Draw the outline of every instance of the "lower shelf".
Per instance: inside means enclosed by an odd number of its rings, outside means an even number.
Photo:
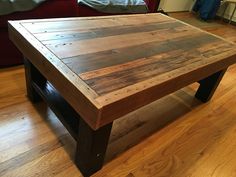
[[[77,140],[77,134],[79,126],[79,121],[80,117],[74,109],[67,103],[65,99],[60,96],[59,92],[48,82],[42,86],[37,84],[38,83],[33,82],[32,85],[37,92],[43,99],[48,105],[62,123],[66,128],[75,140]]]

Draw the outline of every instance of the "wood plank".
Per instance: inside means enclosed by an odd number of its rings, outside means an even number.
[[[53,149],[43,156],[38,157],[38,158],[33,160],[25,165],[20,166],[14,169],[8,171],[2,175],[3,177],[12,176],[18,176],[18,174],[23,174],[26,176],[32,177],[36,175],[34,174],[37,174],[37,176],[42,177],[46,175],[51,176],[55,175],[59,173],[65,169],[71,166],[71,163],[68,156],[64,151],[63,147],[58,147],[60,148]],[[30,158],[30,156],[26,156],[29,158]]]
[[[227,67],[236,62],[236,55],[235,44],[214,35],[210,34],[184,23],[169,17],[159,14],[150,14],[148,15],[137,15],[116,16],[96,18],[76,18],[53,20],[38,20],[10,22],[10,34],[12,39],[31,61],[55,87],[69,103],[94,130],[98,129],[108,123],[163,96],[202,79]],[[45,46],[42,41],[36,38],[32,33],[57,32],[55,29],[66,32],[71,31],[86,32],[86,30],[99,30],[99,28],[108,28],[119,27],[123,25],[131,27],[124,30],[124,33],[104,31],[104,35],[95,38],[72,41],[68,43],[63,41],[55,45],[51,45]],[[165,29],[158,29],[158,24],[155,28],[147,29],[143,28],[144,32],[136,31],[132,32],[127,29],[144,24],[149,24],[154,22],[166,24],[173,23]],[[107,68],[123,67],[127,62],[132,62],[138,66],[126,67],[112,71]],[[168,57],[160,57],[165,51]],[[95,76],[98,69],[100,73],[99,76]],[[170,56],[176,51],[180,53]],[[181,25],[176,28],[176,22]],[[66,29],[62,28],[64,22]],[[94,27],[100,22],[100,26]],[[90,76],[84,72],[90,72]],[[143,23],[137,24],[138,21]],[[132,100],[136,100],[135,104]]]
[[[27,98],[25,92],[25,80],[22,80],[22,76],[24,76],[24,72],[22,69],[22,67],[18,67],[16,68],[12,68],[0,69],[0,81],[1,79],[0,86],[1,89],[0,94],[0,108],[3,108],[11,105],[12,104],[18,104],[27,100]],[[4,78],[9,78],[9,77],[14,79],[10,85],[9,82],[9,81]]]
[[[60,58],[66,58],[80,55],[93,53],[120,48],[130,47],[132,46],[150,43],[153,42],[160,42],[181,37],[185,37],[185,36],[198,34],[200,35],[199,31],[195,30],[191,30],[191,28],[187,27],[186,27],[185,31],[181,33],[174,32],[174,30],[170,28],[163,30],[157,30],[149,32],[144,32],[128,34],[125,34],[117,36],[112,36],[100,38],[91,39],[79,41],[74,41],[67,43],[61,43],[57,45],[52,45],[47,46],[52,52]],[[168,32],[168,35],[164,35],[167,34]]]
[[[49,33],[45,33],[35,34],[34,36],[44,44],[47,45],[58,45],[62,43],[88,39],[100,38],[103,37],[119,35],[124,34],[128,34],[142,32],[146,32],[156,30],[162,30],[168,28],[173,28],[176,30],[177,27],[183,27],[184,25],[180,23],[166,22],[154,22],[156,23],[151,23],[138,25],[134,26],[135,25],[126,25],[115,27],[98,28],[80,32],[81,31],[68,31]]]
[[[178,51],[178,50],[177,46],[176,48],[173,47],[169,49],[170,48],[164,47],[166,48],[160,47],[166,44],[164,44],[160,43],[160,45],[156,47],[152,47],[155,48],[149,52],[139,56],[140,59],[137,59],[133,61],[127,62],[123,64],[119,64],[112,66],[105,67],[105,66],[101,67],[101,69],[95,69],[95,68],[90,71],[82,72],[78,75],[84,80],[88,80],[94,78],[100,77],[109,74],[117,72],[124,70],[135,68],[140,66],[152,63],[156,61],[159,61],[159,59],[164,58],[171,55],[172,56],[176,58],[176,54],[180,53],[179,52],[183,52],[182,50]],[[211,43],[202,45],[200,48],[190,49],[189,50],[192,56],[195,55],[196,58],[198,54],[199,55],[200,55],[208,57],[221,53],[222,47],[225,47],[226,49],[231,45],[227,45],[217,42],[213,42]],[[159,53],[151,54],[149,54],[157,50],[157,51],[160,50]],[[123,58],[117,59],[116,57],[116,61],[119,61]],[[120,52],[121,55],[124,52]],[[130,55],[131,58],[134,55]],[[94,57],[96,56],[98,55],[94,55]],[[142,46],[145,47],[146,45]],[[77,71],[79,74],[80,72]],[[128,49],[131,50],[131,48]]]
[[[73,19],[73,18],[69,19],[53,20],[55,19],[35,22],[35,21],[29,22],[31,21],[22,21],[22,25],[34,34],[36,33],[55,32],[61,31],[82,30],[86,30],[100,28],[109,27],[113,27],[125,25],[128,23],[130,25],[136,25],[141,22],[144,24],[147,23],[163,22],[172,21],[174,20],[169,19],[164,19],[162,18],[158,15],[153,16],[153,18],[147,18],[144,16],[140,15],[138,19],[136,15],[132,15],[126,16],[123,15],[119,16],[110,17],[100,18],[102,17],[94,18],[78,18],[80,19],[80,23],[75,22],[79,19],[77,18]]]
[[[236,94],[235,85],[236,64],[229,68],[216,93],[214,99],[208,104],[196,104],[196,101],[193,97],[197,85],[187,87],[175,93],[149,105],[136,112],[127,115],[124,119],[120,119],[115,122],[113,127],[115,128],[111,137],[112,144],[107,157],[109,160],[101,171],[93,175],[93,177],[128,176],[133,176],[137,177],[145,175],[156,176],[189,177],[210,177],[214,176],[227,177],[235,176],[235,172],[236,168],[235,164],[236,154],[235,147],[236,139],[235,135],[236,127],[235,117],[236,115],[235,108],[236,104],[235,99]],[[66,131],[50,110],[46,111],[45,105],[38,104],[33,106],[25,97],[24,74],[23,67],[15,67],[7,69],[0,69],[0,92],[4,97],[0,97],[0,131],[1,137],[0,156],[1,162],[8,160],[12,158],[18,159],[20,153],[35,149],[26,154],[25,159],[30,159],[30,156],[36,156],[36,147],[41,148],[40,144],[49,144],[62,135],[66,133]],[[73,138],[66,137],[65,139],[60,139],[62,148],[57,148],[57,150],[38,157],[34,160],[28,163],[22,163],[16,169],[6,168],[5,176],[30,176],[83,177],[73,162],[72,156],[68,158],[68,153],[73,155],[75,148]],[[219,22],[220,26],[216,26],[217,22],[205,23],[210,31],[224,37],[229,40],[235,41],[236,37],[235,28],[236,27]],[[187,20],[196,20],[194,15],[186,13],[180,13],[180,15],[176,14],[173,16]],[[24,132],[24,136],[20,136],[17,127],[25,127]],[[16,166],[15,161],[11,160],[9,167]],[[167,119],[171,121],[165,127],[163,122]],[[40,128],[36,127],[35,124],[40,124]],[[43,117],[46,117],[48,121],[44,121]],[[10,139],[12,144],[8,147]],[[206,26],[199,26],[204,29]],[[45,115],[41,116],[44,111]],[[67,147],[63,145],[69,144]]]
[[[36,149],[31,149],[31,150],[21,154],[22,155],[18,155],[17,158],[13,158],[3,162],[0,165],[0,175],[3,176],[4,176],[7,170],[11,171],[20,167],[27,163],[28,163],[48,153],[49,153],[54,150],[60,147],[60,143],[58,140],[54,140],[56,141],[49,142],[35,148]]]
[[[206,37],[199,37],[193,41],[197,42],[190,45],[192,49],[185,49],[181,45],[186,46],[186,42],[180,43],[183,41],[178,41],[178,45],[182,50],[178,52],[177,48],[172,48],[173,52],[167,53],[163,53],[164,56],[159,55],[150,57],[149,59],[144,58],[139,61],[135,60],[134,62],[130,62],[131,67],[123,67],[119,65],[117,67],[123,68],[115,72],[113,69],[115,66],[111,68],[111,72],[107,74],[104,74],[104,70],[101,69],[103,74],[102,76],[98,76],[96,72],[92,75],[96,76],[85,80],[84,75],[87,75],[84,73],[80,74],[80,77],[94,90],[100,95],[103,95],[123,88],[143,81],[147,79],[152,78],[159,75],[164,74],[177,69],[181,70],[181,68],[188,67],[189,64],[194,64],[196,65],[203,60],[206,62],[210,61],[211,57],[215,56],[220,53],[230,51],[232,46],[226,45],[222,46],[222,50],[212,51],[211,47],[207,52],[207,58],[205,52],[198,52],[198,46],[202,46],[201,41],[205,43],[205,41],[211,42],[211,40]]]
[[[192,41],[199,37],[201,38],[204,36],[200,37],[197,33],[196,35],[193,35],[185,36],[185,38],[179,37],[174,38],[176,39],[172,39],[171,43],[168,41],[160,42],[156,42],[158,41],[142,44],[136,45],[128,47],[124,47],[117,49],[103,51],[90,54],[80,55],[75,57],[62,59],[64,60],[62,61],[75,72],[75,73],[80,74],[91,71],[109,67],[137,60],[144,58],[148,58],[153,57],[153,56],[158,57],[157,55],[162,55],[169,52],[174,51],[179,49],[178,44],[181,43],[184,45],[185,42],[187,44],[186,40]],[[191,48],[191,46],[194,42],[190,42],[192,43],[188,45],[182,46]],[[207,41],[203,42],[207,44]],[[197,43],[196,43],[193,45],[197,45]],[[215,39],[210,39],[213,40]]]

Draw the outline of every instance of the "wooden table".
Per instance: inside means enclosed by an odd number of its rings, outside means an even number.
[[[34,102],[39,101],[41,97],[45,100],[72,135],[77,140],[76,164],[85,176],[91,175],[102,167],[104,158],[112,126],[112,122],[124,115],[199,80],[200,86],[196,93],[196,97],[203,102],[209,101],[228,67],[236,62],[236,49],[234,44],[172,18],[159,14],[149,14],[147,15],[113,16],[105,17],[73,18],[17,21],[9,21],[9,28],[10,38],[25,56],[25,66],[28,97]]]

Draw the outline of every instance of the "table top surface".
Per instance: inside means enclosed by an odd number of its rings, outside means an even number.
[[[174,91],[227,67],[236,62],[236,49],[234,44],[223,39],[186,24],[170,17],[165,16],[161,14],[147,14],[145,15],[133,15],[79,18],[52,19],[17,21],[9,21],[9,28],[10,37],[22,52],[45,76],[59,91],[65,98],[82,116],[89,124],[92,128],[96,129],[132,111]]]

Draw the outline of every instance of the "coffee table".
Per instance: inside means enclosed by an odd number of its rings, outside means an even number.
[[[147,14],[145,15],[135,15],[77,18],[71,18],[13,21],[9,21],[9,33],[11,39],[23,54],[25,58],[25,65],[27,92],[29,99],[34,102],[44,99],[62,122],[77,142],[77,148],[74,161],[84,176],[88,176],[102,168],[104,158],[112,126],[113,121],[128,113],[195,82],[201,83],[194,97],[204,102],[210,100],[228,67],[236,62],[236,51],[235,44],[174,19],[160,14]]]

